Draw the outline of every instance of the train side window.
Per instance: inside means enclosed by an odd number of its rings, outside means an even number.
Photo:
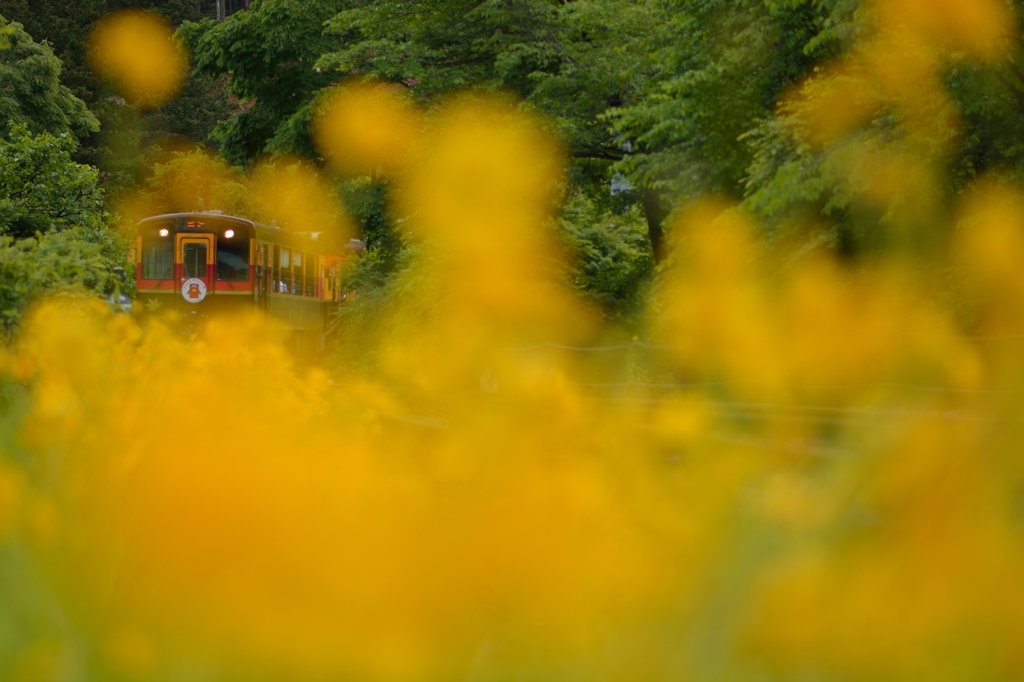
[[[318,260],[316,255],[308,253],[306,261],[305,294],[307,296],[315,296],[316,292],[315,288],[317,279],[316,265]]]
[[[263,260],[262,275],[263,279],[262,286],[265,294],[269,294],[272,290],[272,262],[273,250],[268,244],[262,244],[260,254]]]
[[[216,277],[218,281],[248,281],[250,277],[249,261],[250,251],[249,240],[243,235],[237,235],[230,239],[225,239],[222,234],[217,240],[217,254]]]
[[[152,238],[143,240],[141,259],[141,279],[148,280],[173,280],[174,266],[174,249],[173,242],[168,238]]]
[[[302,295],[303,293],[304,282],[303,269],[304,254],[296,250],[293,255],[293,262],[294,278],[291,293],[295,295]]]
[[[291,249],[280,249],[280,283],[278,291],[281,293],[291,293]]]
[[[280,247],[274,244],[273,249],[272,272],[272,293],[278,293],[280,286]]]
[[[205,278],[207,275],[207,244],[203,243],[185,243],[183,249],[183,266],[185,278]]]

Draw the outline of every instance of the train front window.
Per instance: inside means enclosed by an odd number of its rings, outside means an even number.
[[[204,243],[185,243],[183,249],[183,266],[185,278],[197,278],[204,279],[207,275],[207,245]]]
[[[141,259],[141,280],[173,280],[174,264],[174,251],[173,242],[167,237],[161,238],[147,238],[143,240]]]
[[[216,276],[218,281],[249,281],[249,258],[250,254],[249,241],[244,235],[236,234],[230,239],[222,237],[218,238],[217,247],[217,255]]]

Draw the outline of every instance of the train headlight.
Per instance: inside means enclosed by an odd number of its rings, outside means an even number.
[[[161,228],[158,233],[160,237],[167,237],[169,234],[169,230],[166,228]]]
[[[229,229],[224,232],[224,236],[226,239],[230,239],[234,237],[235,233],[234,230]]]

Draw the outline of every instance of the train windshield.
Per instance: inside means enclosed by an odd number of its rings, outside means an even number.
[[[197,278],[204,279],[207,275],[207,245],[204,243],[185,243],[183,249],[183,266],[185,278]]]
[[[230,239],[224,238],[218,238],[217,249],[217,260],[216,273],[218,281],[249,281],[249,240],[241,235],[237,235]]]
[[[141,259],[141,279],[148,280],[169,280],[173,278],[174,266],[174,251],[173,244],[168,237],[156,237],[143,240]]]

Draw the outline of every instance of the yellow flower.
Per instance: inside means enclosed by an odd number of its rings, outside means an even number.
[[[184,50],[174,38],[171,28],[159,14],[127,10],[107,16],[98,22],[91,32],[88,43],[88,58],[91,67],[100,77],[112,83],[127,100],[141,109],[159,107],[175,97],[187,75],[188,59]]]

